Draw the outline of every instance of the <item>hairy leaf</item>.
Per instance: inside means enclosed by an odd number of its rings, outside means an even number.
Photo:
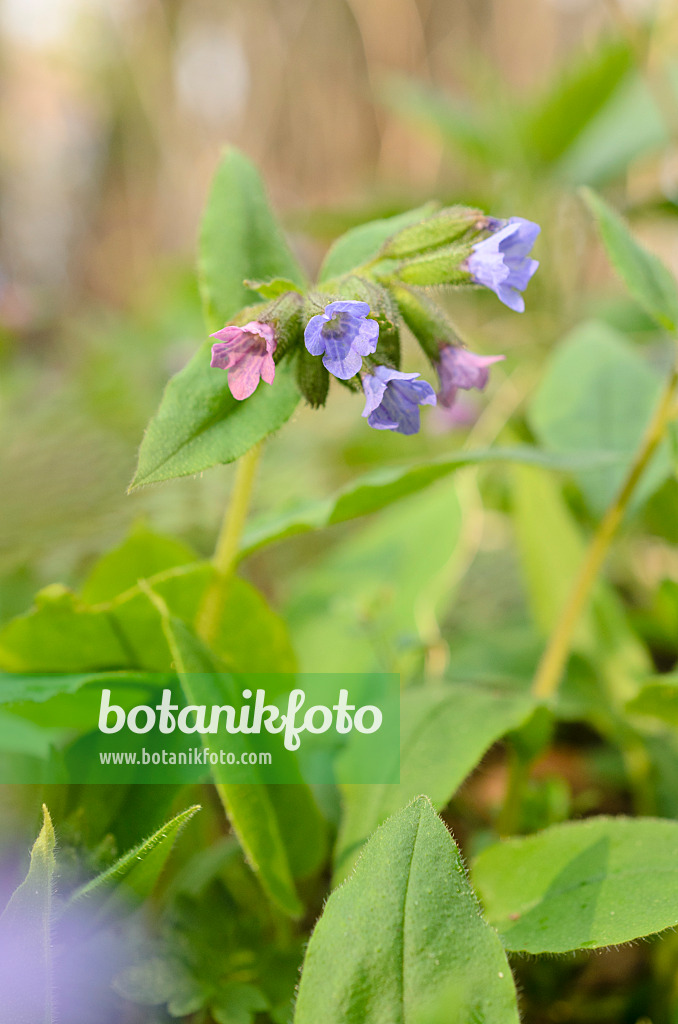
[[[490,1021],[494,1024],[518,1024],[516,995],[508,963],[496,933],[483,919],[453,839],[427,799],[421,796],[382,825],[367,845],[352,877],[331,895],[310,941],[304,964],[293,1024],[368,1024],[423,1024],[428,1008],[438,995],[454,996],[460,1011],[447,1021]]]
[[[498,929],[508,950],[536,953],[559,953],[582,948],[596,948],[625,942],[678,925],[678,823],[656,819],[598,818],[556,825],[533,836],[507,840],[485,850],[474,863],[472,877],[490,920]]]

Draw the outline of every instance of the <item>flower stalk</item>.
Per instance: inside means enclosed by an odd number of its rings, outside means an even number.
[[[569,596],[537,669],[533,684],[533,694],[540,699],[550,699],[557,691],[570,651],[574,633],[608,551],[638,483],[665,436],[678,392],[678,366],[674,366],[644,437],[618,494],[604,515],[593,537]]]
[[[213,644],[218,634],[230,578],[235,568],[241,539],[249,508],[254,481],[261,453],[262,445],[258,444],[241,457],[238,463],[233,492],[220,531],[212,561],[215,570],[215,574],[205,593],[197,618],[197,631],[201,638],[209,645]]]

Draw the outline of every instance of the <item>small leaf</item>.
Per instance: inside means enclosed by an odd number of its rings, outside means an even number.
[[[263,1012],[269,1008],[269,1002],[259,988],[252,985],[240,982],[228,982],[222,986],[216,999],[212,1001],[210,1009],[217,1024],[252,1024],[259,1012]]]
[[[264,282],[270,278],[289,278],[295,284],[304,287],[304,275],[292,253],[269,206],[262,181],[254,165],[237,149],[229,148],[224,151],[215,175],[201,226],[199,253],[199,273],[206,318],[211,331],[218,330],[242,308],[257,301],[256,293],[245,284],[245,279]]]
[[[419,793],[426,793],[437,810],[444,808],[466,777],[476,766],[492,744],[525,721],[535,705],[529,695],[509,696],[476,686],[453,685],[408,689],[401,696],[400,784],[396,785],[343,786],[343,811],[335,858],[336,867],[335,882],[341,881],[350,871],[363,843],[378,825]]]
[[[624,281],[631,295],[659,325],[669,331],[674,332],[678,324],[678,291],[674,277],[658,257],[641,246],[631,234],[625,222],[606,202],[591,189],[583,188],[581,194],[597,221],[601,236],[611,262]]]
[[[128,852],[109,868],[73,893],[69,901],[70,908],[84,901],[94,901],[97,907],[97,921],[110,917],[120,910],[126,910],[138,905],[150,896],[170,854],[176,838],[193,816],[201,809],[199,805],[194,805],[171,819],[151,836]]]
[[[264,281],[256,281],[246,280],[244,283],[248,288],[256,292],[265,299],[274,299],[290,291],[300,292],[300,289],[296,283],[288,279],[278,277]]]
[[[678,925],[678,823],[666,820],[599,817],[557,825],[530,837],[507,840],[485,850],[476,860],[471,876],[484,904],[489,920],[497,927],[508,950],[535,953],[560,953],[582,948],[595,948],[622,943]]]
[[[368,1024],[422,1024],[425,1012],[436,998],[449,993],[451,982],[463,1000],[464,1010],[454,1020],[518,1024],[516,994],[507,960],[496,933],[484,922],[457,849],[447,829],[426,798],[420,797],[381,826],[367,845],[352,877],[331,895],[310,940],[304,964],[293,1024]]]
[[[322,283],[348,273],[354,270],[378,256],[385,242],[403,228],[416,223],[433,214],[437,208],[436,202],[430,202],[416,209],[391,217],[369,222],[351,229],[334,242],[327,255],[319,273],[318,282]]]
[[[54,1024],[54,1015],[52,997],[52,924],[53,878],[55,870],[55,835],[48,809],[43,805],[43,826],[31,852],[30,866],[26,879],[13,895],[0,919],[0,984],[2,1019],[7,1024]]]
[[[232,462],[285,423],[294,412],[300,397],[295,381],[294,367],[288,359],[278,364],[273,385],[261,382],[252,396],[243,401],[236,400],[229,391],[226,371],[210,368],[211,341],[206,341],[186,367],[170,380],[165,390],[159,409],[150,422],[140,448],[137,470],[130,489],[179,477],[199,473],[216,465]]]

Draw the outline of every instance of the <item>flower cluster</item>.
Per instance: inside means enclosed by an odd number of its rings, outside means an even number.
[[[491,365],[506,358],[502,355],[480,356],[461,346],[444,315],[427,297],[420,286],[440,283],[481,285],[495,292],[500,300],[515,311],[524,312],[523,292],[540,264],[528,255],[540,231],[538,225],[517,216],[506,220],[467,217],[463,224],[459,217],[447,219],[456,225],[455,245],[435,243],[410,256],[411,239],[394,236],[385,249],[386,254],[406,252],[408,257],[393,269],[394,259],[385,260],[382,272],[377,264],[371,275],[346,277],[343,290],[363,292],[360,298],[338,297],[326,304],[310,297],[310,311],[301,320],[304,350],[298,358],[297,383],[312,406],[324,404],[331,375],[354,390],[361,389],[366,399],[362,415],[371,427],[411,435],[420,429],[420,406],[439,404],[448,409],[454,405],[458,390],[485,389]],[[273,384],[277,360],[302,339],[290,341],[293,331],[281,324],[264,302],[257,317],[241,326],[229,325],[214,334],[211,366],[227,370],[230,393],[239,401],[251,396],[261,380]],[[402,317],[420,342],[441,382],[438,393],[419,374],[399,371],[399,322]],[[438,215],[433,229],[439,236],[449,223]],[[304,300],[300,294],[290,293],[301,310]],[[342,281],[335,282],[341,296]],[[426,221],[420,230],[426,238]]]

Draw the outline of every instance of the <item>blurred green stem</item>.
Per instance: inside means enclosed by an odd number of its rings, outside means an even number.
[[[663,439],[670,420],[678,386],[678,367],[673,368],[643,440],[617,496],[605,513],[591,542],[566,604],[561,614],[537,669],[533,685],[533,694],[540,699],[547,699],[557,691],[570,651],[573,635],[614,536],[622,520],[631,498],[640,479]]]
[[[197,619],[197,632],[209,646],[213,643],[218,633],[230,577],[235,569],[242,534],[248,513],[254,480],[261,452],[261,444],[258,444],[242,456],[238,464],[233,491],[220,531],[212,561],[215,571],[214,577],[207,589]]]
[[[496,822],[497,833],[502,837],[514,835],[519,831],[521,815],[522,797],[526,784],[529,778],[531,762],[520,754],[513,745],[509,743],[507,758],[507,765],[508,773],[506,794]]]

